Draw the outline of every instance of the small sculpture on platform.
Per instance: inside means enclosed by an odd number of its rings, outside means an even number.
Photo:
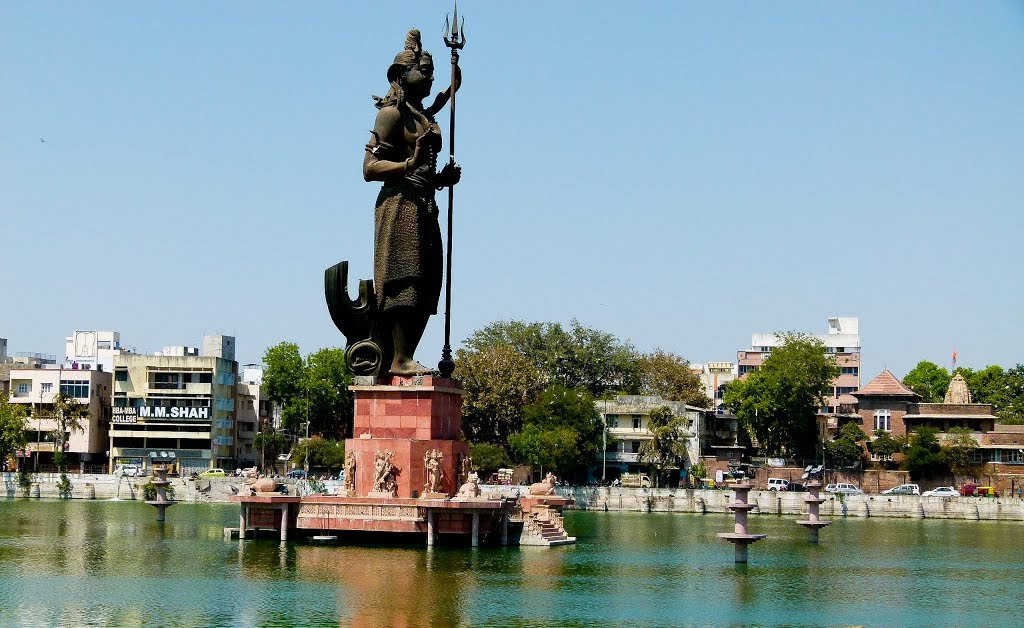
[[[348,496],[355,496],[356,458],[354,452],[347,452],[346,454],[344,466],[344,479],[343,492]]]
[[[397,483],[395,479],[396,470],[393,464],[394,452],[389,450],[378,450],[375,455],[374,470],[374,478],[372,492],[376,496],[395,495],[397,490]]]
[[[537,495],[541,496],[554,495],[555,491],[556,476],[549,472],[544,481],[532,484],[528,493],[532,496]]]
[[[443,453],[438,449],[433,449],[425,452],[424,457],[424,468],[426,477],[426,481],[423,492],[424,496],[431,495],[436,495],[440,493],[440,487],[443,476]]]
[[[461,485],[457,494],[457,498],[479,498],[481,494],[479,486],[479,481],[478,474],[474,473],[470,473],[466,482]]]

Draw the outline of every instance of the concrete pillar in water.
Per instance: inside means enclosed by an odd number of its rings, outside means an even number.
[[[428,508],[427,511],[427,547],[435,545],[436,535],[435,514],[433,510]]]
[[[287,541],[288,535],[288,519],[289,509],[288,504],[282,504],[281,509],[281,522],[280,541]]]
[[[472,517],[472,530],[471,543],[473,547],[479,547],[479,532],[480,516],[479,512],[473,512]]]

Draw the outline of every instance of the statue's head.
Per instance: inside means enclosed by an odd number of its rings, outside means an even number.
[[[420,39],[420,32],[416,29],[411,29],[406,36],[405,48],[395,56],[394,60],[387,72],[387,77],[390,84],[390,90],[387,96],[378,102],[378,106],[393,105],[405,100],[406,96],[417,99],[422,99],[428,96],[432,87],[434,68],[431,53],[422,50]]]

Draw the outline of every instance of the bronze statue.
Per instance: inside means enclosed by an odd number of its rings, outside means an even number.
[[[390,87],[386,97],[374,97],[379,111],[364,155],[363,174],[366,181],[379,181],[383,184],[377,199],[374,220],[374,282],[360,281],[360,298],[352,302],[347,295],[347,262],[343,262],[327,270],[325,284],[328,305],[335,323],[348,339],[346,359],[356,375],[419,375],[433,371],[414,360],[414,354],[430,316],[436,313],[443,279],[442,244],[434,192],[459,183],[462,169],[451,160],[438,172],[437,157],[441,147],[441,132],[434,116],[447,104],[462,80],[453,48],[453,85],[438,94],[429,106],[423,102],[429,97],[434,77],[433,57],[421,47],[419,30],[409,30],[404,47],[386,72]]]

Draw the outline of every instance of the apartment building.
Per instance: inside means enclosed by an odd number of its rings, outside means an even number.
[[[120,333],[115,331],[83,331],[75,330],[72,335],[65,338],[65,363],[93,369],[103,370],[109,372],[113,370],[113,357],[124,352],[120,343]]]
[[[170,346],[153,355],[123,353],[113,356],[114,369],[112,423],[110,433],[109,464],[112,469],[118,464],[138,464],[146,468],[157,462],[172,464],[179,473],[186,474],[212,468],[234,468],[236,463],[235,446],[237,428],[236,405],[238,366],[234,359],[234,338],[227,336],[209,336],[204,339],[204,355],[200,355],[198,348],[189,346]]]
[[[626,472],[647,472],[649,465],[640,459],[640,446],[653,437],[649,427],[649,416],[652,411],[661,407],[669,407],[677,417],[685,417],[686,455],[679,468],[685,469],[699,460],[702,434],[706,428],[706,416],[709,410],[653,396],[620,395],[611,400],[598,401],[597,406],[605,428],[605,447],[596,457],[596,464],[591,467],[591,477],[597,480],[611,480]]]
[[[860,388],[861,343],[859,332],[859,319],[855,317],[833,317],[827,319],[828,327],[827,333],[813,336],[824,344],[826,352],[834,358],[841,371],[832,383],[832,389],[821,409],[822,413],[841,413],[855,405],[858,401],[852,394]],[[773,333],[753,333],[750,349],[737,351],[737,373],[740,378],[759,369],[773,349],[781,345],[780,339]]]
[[[735,363],[724,361],[719,362],[710,362],[702,364],[691,364],[691,369],[698,377],[703,385],[706,396],[714,402],[712,407],[717,415],[724,415],[729,414],[723,403],[724,391],[727,384],[738,377]]]
[[[28,449],[20,454],[22,468],[41,470],[52,468],[57,444],[61,439],[66,457],[66,467],[80,471],[97,470],[104,466],[109,427],[112,415],[111,405],[112,373],[103,371],[52,365],[35,366],[13,365],[9,371],[9,402],[23,406],[27,412],[26,426],[28,441]],[[66,429],[63,439],[57,434],[58,424],[54,411],[54,401],[59,393],[63,393],[80,404],[82,413],[78,420],[82,429]]]
[[[249,466],[262,463],[259,450],[253,446],[256,434],[265,429],[269,430],[274,429],[274,405],[266,396],[262,386],[263,372],[263,365],[247,364],[242,367],[240,379],[237,389],[237,414],[236,455],[241,466]]]

